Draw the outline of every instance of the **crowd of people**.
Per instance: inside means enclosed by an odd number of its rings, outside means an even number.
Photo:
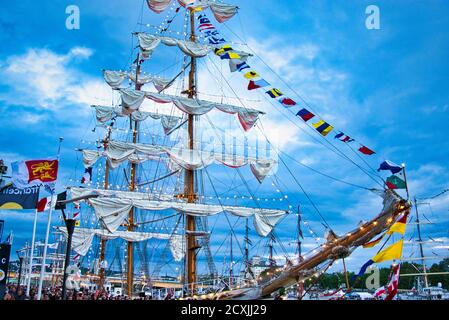
[[[128,296],[124,295],[112,294],[105,290],[98,290],[92,293],[85,289],[81,289],[80,291],[70,290],[67,291],[67,300],[131,300]],[[26,286],[8,285],[3,300],[37,300],[37,287],[31,287],[29,296],[26,293]],[[62,300],[62,288],[57,286],[46,288],[42,290],[41,300]],[[147,296],[134,297],[132,300],[152,300],[151,296],[145,295]]]

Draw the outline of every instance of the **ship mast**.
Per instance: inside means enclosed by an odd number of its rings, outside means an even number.
[[[196,251],[199,247],[196,241],[195,233],[196,229],[196,220],[194,216],[186,215],[186,235],[187,239],[186,266],[186,279],[184,279],[185,283],[189,285],[190,294],[194,294],[196,287]],[[194,170],[185,170],[185,189],[184,196],[187,200],[188,203],[194,203],[196,199],[195,188],[194,190],[195,182],[195,174]],[[189,74],[189,81],[188,98],[192,99],[196,97],[196,59],[191,56],[191,66]],[[194,149],[194,115],[188,114],[188,149]],[[190,9],[190,20],[191,32],[190,39],[192,42],[196,42],[195,29],[195,14],[193,9]]]
[[[99,281],[99,285],[100,289],[104,289],[105,277],[105,267],[104,263],[106,254],[106,250],[107,240],[105,239],[101,239],[100,260]],[[105,182],[104,189],[108,191],[109,185],[109,162],[106,158],[105,167],[104,180]],[[106,150],[111,138],[111,136],[112,130],[110,126],[108,129],[108,135],[105,141],[104,142],[104,149]]]
[[[426,267],[423,248],[423,243],[421,235],[420,221],[419,219],[418,204],[415,196],[414,201],[414,202],[416,217],[417,229],[418,235],[418,239],[420,250],[420,254],[422,262],[423,273],[424,277],[424,281],[425,287],[428,287],[428,280]]]
[[[297,229],[297,234],[298,232],[297,239],[298,259],[298,263],[300,263],[304,261],[304,259],[302,255],[302,242],[301,240],[303,236],[302,234],[301,225],[301,213],[300,206],[298,206],[298,210]],[[304,280],[299,280],[297,286],[297,290],[298,296],[297,294],[298,299],[302,299],[304,292]]]
[[[249,275],[251,274],[252,277],[252,275],[249,257],[249,246],[250,242],[249,237],[249,231],[248,218],[246,218],[245,225],[245,278]]]
[[[133,242],[128,242],[127,247],[127,294],[131,299],[133,292],[133,283],[134,277],[133,273],[134,269],[134,249]],[[136,180],[137,164],[132,162],[131,169],[130,186],[129,190],[132,192],[135,191],[136,184]],[[136,91],[141,90],[142,85],[139,82],[139,76],[141,72],[141,68],[140,53],[137,54],[137,60],[135,89]],[[128,218],[127,230],[130,232],[133,232],[136,225],[134,223],[134,208],[131,208]],[[137,120],[134,123],[133,138],[133,142],[135,145],[138,141],[138,136],[139,124]],[[130,115],[130,125],[132,129],[132,118]]]

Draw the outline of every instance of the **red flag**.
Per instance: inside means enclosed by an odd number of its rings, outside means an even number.
[[[398,291],[398,287],[400,271],[400,264],[399,264],[395,266],[394,266],[391,277],[388,287],[388,294],[385,300],[393,300],[395,296],[396,296]]]
[[[25,164],[28,170],[29,178],[28,183],[32,182],[36,180],[39,180],[45,183],[52,182],[56,181],[57,177],[58,169],[58,160],[51,160],[53,161],[45,160],[37,160],[33,161],[26,161]]]
[[[366,155],[372,155],[376,153],[374,151],[370,149],[365,146],[363,146],[358,150],[362,153]]]
[[[298,104],[295,101],[290,98],[282,98],[278,101],[282,104],[287,107],[290,107],[295,106]]]
[[[48,210],[52,207],[54,208],[56,204],[57,200],[57,197],[53,197],[53,201],[51,203],[51,197],[40,199],[37,206],[37,211],[39,212],[43,212]]]
[[[12,163],[12,181],[15,187],[22,189],[37,185],[45,185],[54,183],[57,179],[58,169],[58,159],[45,159],[43,160],[39,160],[21,161]]]

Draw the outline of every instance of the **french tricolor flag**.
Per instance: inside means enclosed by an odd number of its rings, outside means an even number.
[[[57,197],[53,197],[53,201],[51,201],[51,197],[40,199],[37,206],[37,211],[39,212],[43,212],[49,210],[51,209],[49,208],[55,208],[57,200]]]

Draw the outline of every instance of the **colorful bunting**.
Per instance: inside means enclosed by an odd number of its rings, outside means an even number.
[[[313,127],[320,133],[324,136],[326,136],[333,130],[333,126],[332,126],[324,121],[325,120],[321,120],[316,123],[313,124]]]
[[[298,112],[297,115],[298,116],[300,117],[306,122],[315,117],[315,115],[306,109],[304,108]]]
[[[279,99],[279,102],[284,106],[288,108],[291,107],[296,106],[297,104],[294,100],[290,98],[284,98],[286,97]]]
[[[352,142],[355,140],[351,138],[351,137],[347,135],[342,132],[341,132],[335,136],[335,139],[338,139],[343,142],[348,143]]]
[[[214,51],[216,55],[220,56],[225,53],[231,51],[235,50],[229,45],[224,45],[224,46],[220,48],[216,48]]]
[[[253,90],[269,86],[270,85],[266,80],[262,79],[258,80],[252,80],[250,81],[248,86],[248,90]]]
[[[245,72],[244,77],[249,80],[256,78],[258,78],[261,76],[255,71],[250,71],[246,73]]]
[[[366,155],[371,155],[375,154],[375,152],[367,147],[366,146],[362,146],[359,148],[359,152],[360,152]]]
[[[381,163],[379,169],[376,171],[380,172],[382,170],[389,170],[394,174],[398,173],[404,169],[401,166],[394,163],[388,160],[385,160],[385,161]]]
[[[395,175],[391,175],[393,176],[388,177],[386,181],[386,185],[389,189],[393,190],[398,189],[406,189],[406,184],[404,180]]]
[[[233,52],[227,52],[219,56],[223,60],[228,59],[226,60],[233,59],[240,59],[241,57],[237,53]]]
[[[229,60],[230,68],[231,72],[241,71],[246,80],[250,80],[248,86],[248,90],[254,90],[266,87],[270,85],[267,81],[262,78],[255,70],[246,70],[252,68],[247,63],[245,57],[242,57],[229,45],[225,39],[221,37],[215,27],[205,14],[202,14],[198,17],[199,21],[199,25],[198,29],[202,32],[211,45],[220,45],[225,44],[221,47],[215,49],[215,54],[223,60]],[[274,88],[266,92],[271,98],[276,99],[286,108],[292,107],[297,105],[297,102],[290,98],[284,97],[282,92],[278,88]],[[335,128],[323,120],[321,120],[312,126],[322,135],[326,136]],[[306,122],[316,116],[306,109],[302,109],[295,115],[300,117]],[[334,137],[345,143],[350,143],[356,140],[342,132],[341,132]],[[361,145],[358,151],[366,155],[372,155],[376,152],[365,146]]]
[[[278,89],[274,88],[266,92],[271,98],[275,98],[283,96],[283,93]]]
[[[251,67],[245,62],[241,62],[243,63],[237,64],[237,66],[236,66],[238,71],[241,72],[246,69],[248,69]]]

